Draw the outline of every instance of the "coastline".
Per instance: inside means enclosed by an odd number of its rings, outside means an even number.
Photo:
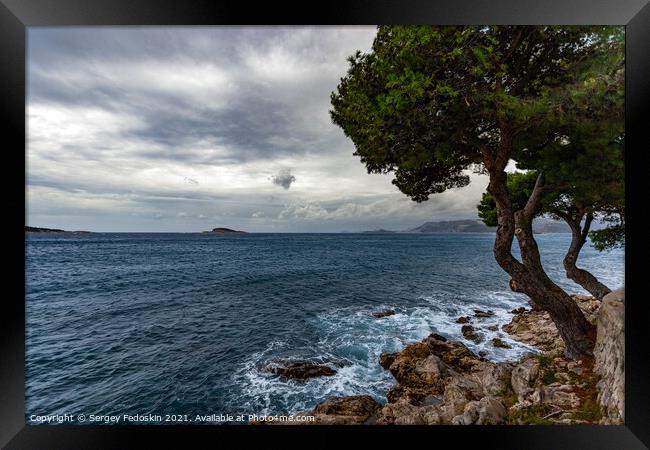
[[[598,335],[593,358],[575,361],[563,357],[564,345],[547,312],[519,308],[510,322],[499,327],[514,339],[539,349],[539,353],[527,355],[516,361],[494,362],[472,352],[465,344],[434,334],[397,352],[380,354],[379,364],[393,376],[396,382],[386,395],[388,402],[382,405],[369,395],[360,395],[330,398],[308,411],[299,412],[296,416],[314,416],[314,422],[291,422],[295,424],[399,424],[422,425],[445,424],[463,425],[478,424],[623,424],[623,385],[624,381],[623,356],[623,317],[624,289],[619,289],[606,296],[601,302],[589,296],[579,295],[572,296],[590,322],[597,325]],[[457,323],[466,328],[473,318],[461,317]],[[487,312],[475,311],[478,318]]]

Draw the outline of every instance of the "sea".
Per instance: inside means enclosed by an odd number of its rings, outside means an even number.
[[[510,321],[513,309],[528,306],[526,297],[508,290],[509,277],[495,262],[492,251],[493,233],[412,234],[407,233],[269,234],[216,235],[192,233],[96,233],[84,235],[30,235],[26,241],[26,422],[42,422],[46,416],[175,415],[181,417],[201,415],[285,415],[307,410],[331,396],[369,394],[382,403],[394,380],[377,362],[381,352],[398,350],[433,333],[464,342],[472,351],[486,351],[488,360],[511,361],[535,349],[512,340],[499,328]],[[624,249],[598,252],[587,243],[578,262],[611,288],[624,286]],[[570,241],[570,234],[539,234],[537,238],[544,266],[551,278],[569,293],[587,293],[564,276],[562,259]],[[303,381],[286,379],[269,372],[268,367],[306,360],[332,366],[337,374]],[[494,312],[494,316],[473,320],[484,342],[465,341],[456,319],[477,309]],[[491,339],[498,336],[513,348],[493,348]],[[395,314],[377,319],[372,314],[391,309]]]

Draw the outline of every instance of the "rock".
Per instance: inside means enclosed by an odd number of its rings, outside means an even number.
[[[400,353],[396,352],[384,352],[380,354],[379,363],[381,367],[387,370],[388,370],[390,366],[394,361],[398,355]]]
[[[461,331],[464,337],[469,340],[473,341],[477,343],[483,341],[483,337],[475,331],[474,327],[470,325],[463,325],[461,329]]]
[[[474,354],[463,344],[459,342],[450,342],[441,340],[437,335],[432,334],[423,341],[429,346],[430,352],[441,358],[443,362],[447,364],[453,369],[460,372],[471,372],[480,368],[480,365],[485,359]]]
[[[482,350],[478,352],[478,355],[482,357],[483,357],[487,356],[488,352],[486,351]]]
[[[495,314],[494,312],[490,310],[486,311],[478,310],[480,309],[475,309],[474,312],[475,317],[484,318],[486,318],[494,316]]]
[[[594,351],[594,372],[601,376],[596,386],[598,391],[597,400],[604,410],[603,424],[622,424],[624,420],[625,367],[624,354],[625,341],[624,310],[625,294],[624,289],[619,289],[605,296],[598,312],[596,345]]]
[[[362,416],[367,418],[376,412],[381,406],[375,399],[368,395],[357,395],[359,396],[335,397],[325,401],[316,406],[312,411],[316,414],[342,415],[349,416]]]
[[[481,370],[474,373],[474,377],[480,385],[484,394],[494,396],[501,395],[509,389],[512,369],[512,364],[508,363],[501,363],[497,364],[486,362]]]
[[[501,328],[510,334],[514,339],[536,347],[548,353],[562,354],[565,350],[565,346],[554,323],[551,319],[548,313],[542,310],[534,309],[529,311],[525,310],[515,313],[510,323]],[[590,296],[572,295],[573,299],[581,309],[589,321],[594,323],[598,308],[599,301]],[[512,312],[521,310],[520,308]]]
[[[425,342],[420,342],[406,347],[403,351],[390,356],[386,355],[380,360],[382,367],[387,368],[398,382],[414,388],[432,388],[434,392],[441,386],[441,379],[449,375],[450,367],[437,356],[432,353],[430,348]]]
[[[582,361],[571,361],[567,363],[566,367],[567,371],[574,373],[576,375],[582,375],[584,372],[584,368],[580,366]]]
[[[432,389],[425,386],[408,386],[398,383],[389,390],[386,396],[389,403],[394,403],[400,401],[405,401],[413,405],[420,405],[424,404],[426,398],[432,396]]]
[[[492,341],[493,346],[495,347],[508,349],[512,348],[512,346],[508,344],[501,339],[499,338],[493,338]]]
[[[595,411],[587,402],[595,399],[595,382],[591,374],[591,361],[572,361],[558,355],[564,346],[550,317],[544,311],[519,309],[512,321],[503,328],[517,338],[546,350],[543,355],[529,355],[514,363],[496,363],[486,360],[484,350],[477,355],[460,342],[450,341],[440,335],[432,334],[421,341],[406,346],[401,352],[382,353],[379,359],[380,365],[392,374],[397,383],[387,393],[388,403],[381,407],[371,406],[357,410],[327,406],[325,402],[314,410],[316,423],[415,424],[483,424],[552,422],[557,423],[593,423]],[[598,400],[604,406],[614,403],[622,408],[623,394],[622,378],[616,384],[611,381],[617,374],[624,375],[622,369],[623,329],[621,301],[595,308],[592,298],[574,296],[575,301],[598,316],[599,342],[595,353],[596,365],[605,374],[598,383]],[[465,338],[483,338],[471,324],[465,322],[461,329]],[[622,411],[615,409],[608,413],[603,423],[621,423]],[[510,348],[502,338],[494,338],[491,343],[496,347]]]
[[[396,314],[395,310],[389,309],[385,310],[376,312],[372,312],[371,315],[376,318],[381,318],[389,316],[394,315]]]
[[[439,412],[436,406],[431,405],[423,406],[415,406],[405,401],[401,400],[396,402],[385,405],[381,410],[378,415],[376,423],[381,424],[410,425],[434,425],[440,423],[440,419]]]
[[[429,337],[438,341],[446,342],[449,340],[443,336],[435,333],[431,333]]]
[[[462,415],[455,416],[450,423],[457,425],[469,425],[474,424],[478,425],[489,424],[498,424],[502,422],[506,414],[506,410],[503,404],[496,398],[492,396],[487,396],[478,401],[472,401],[466,404]]]
[[[601,305],[601,301],[591,296],[588,296],[575,294],[571,296],[580,308],[589,322],[595,324],[598,317],[598,311]]]
[[[426,384],[434,385],[442,378],[448,376],[449,372],[449,368],[440,358],[435,355],[429,355],[424,359],[418,360],[415,365],[415,371],[419,376],[420,380],[423,380]]]
[[[336,375],[337,371],[326,365],[313,363],[306,361],[300,361],[291,363],[285,366],[271,366],[266,368],[266,370],[272,373],[288,378],[301,380],[311,378],[323,376],[331,376]]]
[[[526,359],[512,369],[511,376],[511,385],[514,392],[517,395],[519,403],[525,401],[527,396],[533,392],[533,386],[539,374],[539,363],[535,357]]]
[[[449,383],[445,387],[443,398],[443,404],[440,408],[440,416],[443,423],[451,423],[454,417],[463,413],[466,404],[471,401],[478,400],[483,397],[483,391],[479,383],[472,379],[464,376],[458,376],[450,379]]]
[[[557,385],[552,385],[539,388],[539,398],[538,403],[550,404],[560,409],[574,409],[580,406],[581,400],[574,391],[574,387],[570,385],[562,385],[558,383]]]
[[[423,406],[438,406],[442,404],[443,402],[442,398],[438,396],[432,395],[426,395],[421,401],[420,405]]]
[[[518,307],[520,308],[516,308],[510,311],[513,314],[520,314],[526,311],[526,308],[524,307]]]
[[[486,329],[490,331],[498,331],[498,325],[490,325],[492,326],[487,326]]]
[[[544,311],[535,311],[531,310],[513,316],[511,322],[503,327],[503,330],[511,335],[513,339],[536,347],[546,352],[563,353],[565,347],[555,325],[552,321],[548,313]]]
[[[456,323],[463,324],[469,323],[471,320],[472,319],[468,316],[460,316],[456,321]]]
[[[358,396],[340,397],[333,397],[319,404],[310,412],[302,414],[312,415],[316,418],[313,423],[320,424],[363,424],[370,420],[380,409],[381,405],[369,395],[356,395]]]

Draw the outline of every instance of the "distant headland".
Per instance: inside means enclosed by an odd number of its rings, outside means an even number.
[[[93,232],[87,231],[70,231],[59,229],[44,228],[36,227],[25,226],[25,233],[30,234],[85,234],[89,234]]]
[[[494,233],[496,228],[486,226],[482,221],[474,219],[466,219],[464,220],[438,221],[427,222],[417,227],[411,229],[399,231],[394,231],[383,229],[365,231],[362,233]],[[555,220],[543,218],[537,218],[533,224],[533,230],[535,234],[548,233],[570,233],[570,229],[566,223]]]
[[[221,235],[230,234],[246,234],[248,233],[244,231],[229,229],[230,228],[217,227],[219,228],[215,228],[210,231],[205,231],[202,233],[213,234],[217,234]]]

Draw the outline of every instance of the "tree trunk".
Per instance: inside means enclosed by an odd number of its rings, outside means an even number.
[[[548,312],[565,343],[567,356],[576,359],[591,356],[595,338],[595,327],[589,323],[573,299],[548,277],[542,266],[538,248],[532,232],[532,220],[540,203],[542,181],[541,174],[525,208],[515,213],[512,208],[507,190],[505,167],[505,163],[498,164],[488,164],[490,179],[488,190],[496,201],[498,222],[494,250],[495,257],[500,266],[511,276],[517,289],[529,296],[535,305]],[[515,235],[518,242],[522,258],[521,263],[512,255],[511,248]]]
[[[567,277],[581,286],[593,296],[600,300],[612,290],[602,283],[592,274],[588,271],[577,267],[576,263],[580,252],[586,241],[593,217],[592,213],[588,213],[586,217],[584,227],[581,224],[583,214],[579,214],[574,218],[567,215],[560,215],[569,225],[572,231],[572,240],[569,248],[564,258],[563,262]]]

